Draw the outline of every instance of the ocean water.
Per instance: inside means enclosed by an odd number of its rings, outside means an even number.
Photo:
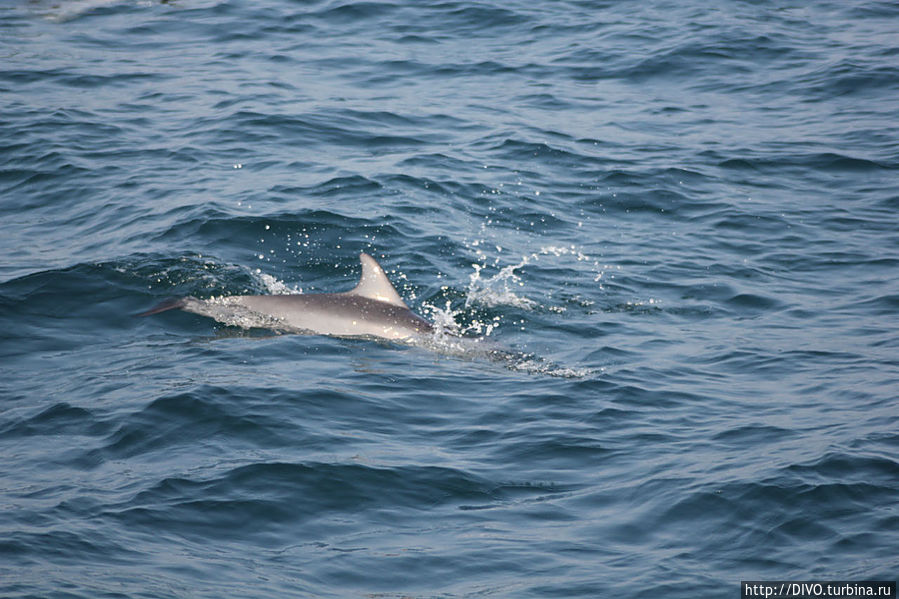
[[[735,597],[742,579],[897,579],[899,558],[899,5],[893,2],[724,2],[237,0],[4,0],[0,5],[0,567],[0,596],[87,598],[359,597],[365,599],[527,597]],[[413,311],[463,335],[410,344],[289,334],[224,324],[182,311],[134,317],[169,296],[342,291],[355,285],[362,251],[376,255]]]

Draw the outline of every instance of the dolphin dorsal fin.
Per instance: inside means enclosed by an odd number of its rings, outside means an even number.
[[[362,267],[362,273],[358,285],[347,294],[356,295],[402,307],[408,308],[391,283],[383,269],[373,257],[365,253],[360,253],[360,260]]]

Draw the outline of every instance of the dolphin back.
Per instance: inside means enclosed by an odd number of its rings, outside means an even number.
[[[434,332],[433,325],[411,311],[393,287],[382,267],[369,254],[363,253],[359,255],[363,271],[359,282],[352,291],[337,293],[254,295],[242,295],[215,297],[205,300],[192,297],[169,298],[137,316],[147,316],[178,309],[212,318],[227,325],[270,328],[278,330],[348,337],[377,337],[387,339],[403,339]]]

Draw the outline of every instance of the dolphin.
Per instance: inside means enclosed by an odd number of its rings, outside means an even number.
[[[376,260],[366,253],[360,253],[362,273],[358,283],[351,291],[339,293],[228,296],[204,300],[188,297],[167,300],[138,316],[145,316],[176,309],[210,317],[228,324],[249,322],[256,327],[262,322],[266,328],[302,333],[349,337],[371,337],[392,340],[408,339],[434,332],[434,326],[411,311],[399,295]]]

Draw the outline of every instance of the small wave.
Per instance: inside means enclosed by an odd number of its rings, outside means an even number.
[[[534,375],[541,375],[564,378],[588,378],[598,373],[595,369],[567,367],[536,355],[504,347],[486,336],[470,337],[462,337],[439,330],[437,333],[412,340],[412,344],[442,356],[489,364],[497,364],[509,370]]]
[[[65,402],[53,404],[36,415],[18,420],[11,420],[0,429],[0,435],[13,438],[31,436],[77,434],[98,435],[103,433],[107,427],[103,423],[98,421],[95,415],[89,410],[81,407],[77,407]]]
[[[840,171],[845,172],[865,172],[889,169],[890,165],[882,163],[876,160],[835,153],[782,154],[777,156],[758,157],[752,151],[747,151],[745,156],[722,159],[718,164],[721,168],[739,170],[751,170],[768,173],[781,172],[786,168],[817,169],[826,172]]]
[[[473,504],[483,507],[519,502],[528,497],[537,499],[565,492],[565,488],[552,485],[495,482],[460,469],[410,464],[386,468],[357,463],[334,463],[307,461],[298,463],[282,462],[257,462],[226,469],[208,477],[167,477],[124,502],[110,507],[107,515],[141,528],[173,531],[202,539],[264,534],[286,525],[300,525],[312,521],[316,514],[335,512],[355,513],[379,509],[432,510],[439,505],[469,510]]]

